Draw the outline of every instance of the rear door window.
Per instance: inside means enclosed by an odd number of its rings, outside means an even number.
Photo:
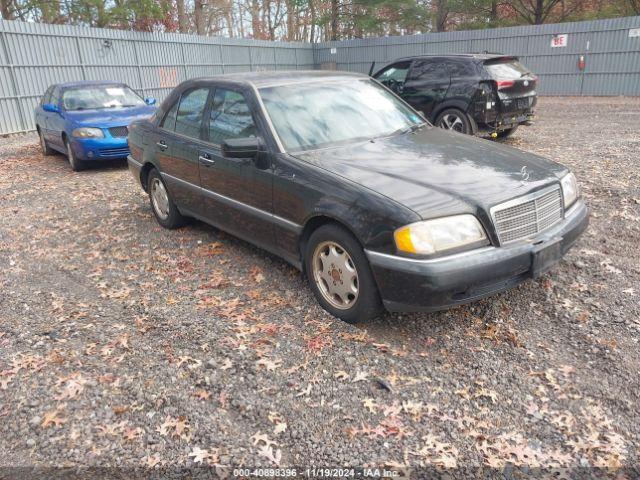
[[[467,59],[448,59],[444,62],[449,73],[452,78],[469,77],[475,76],[477,74],[473,62]]]
[[[435,81],[449,78],[449,74],[442,60],[437,58],[429,58],[427,59],[421,59],[415,60],[410,71],[409,80],[431,81]]]
[[[167,113],[163,119],[160,126],[166,130],[175,131],[175,126],[178,107],[180,102],[178,99],[174,104]]]
[[[531,73],[530,70],[516,59],[510,58],[499,58],[485,61],[484,66],[492,78],[496,79],[517,80]]]
[[[179,106],[177,110],[175,121],[175,132],[193,138],[200,139],[201,137],[203,115],[205,110],[209,93],[209,88],[199,88],[183,94],[180,100]]]

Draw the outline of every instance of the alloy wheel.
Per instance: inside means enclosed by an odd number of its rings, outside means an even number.
[[[465,133],[465,127],[464,123],[460,117],[460,116],[453,113],[448,113],[442,117],[440,121],[438,127],[449,130],[453,130],[461,133]]]
[[[344,248],[334,241],[326,241],[319,244],[314,251],[312,263],[313,277],[324,299],[334,307],[341,310],[346,310],[352,307],[358,299],[359,292],[358,273],[351,257]]]
[[[154,178],[151,185],[151,195],[152,203],[154,210],[159,217],[164,220],[168,218],[169,214],[169,200],[167,192],[163,183],[159,178]]]

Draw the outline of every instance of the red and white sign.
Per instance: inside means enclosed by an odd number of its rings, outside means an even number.
[[[552,36],[551,43],[551,47],[566,47],[568,42],[568,34],[557,34]]]

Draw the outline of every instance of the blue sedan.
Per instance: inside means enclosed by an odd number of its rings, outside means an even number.
[[[144,99],[125,84],[109,82],[86,82],[60,83],[49,87],[35,110],[35,122],[44,156],[57,151],[66,155],[73,170],[78,171],[86,167],[90,162],[122,158],[126,158],[129,153],[127,141],[129,124],[133,121],[150,117],[155,111],[155,99],[151,98]]]

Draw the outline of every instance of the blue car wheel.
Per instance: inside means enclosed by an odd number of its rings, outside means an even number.
[[[51,155],[55,152],[50,148],[41,130],[39,128],[38,131],[40,144],[42,151],[42,155],[47,156]]]
[[[71,166],[72,170],[77,172],[82,170],[86,167],[86,163],[78,159],[74,153],[72,148],[68,139],[65,139],[65,144],[67,155],[68,161]]]

